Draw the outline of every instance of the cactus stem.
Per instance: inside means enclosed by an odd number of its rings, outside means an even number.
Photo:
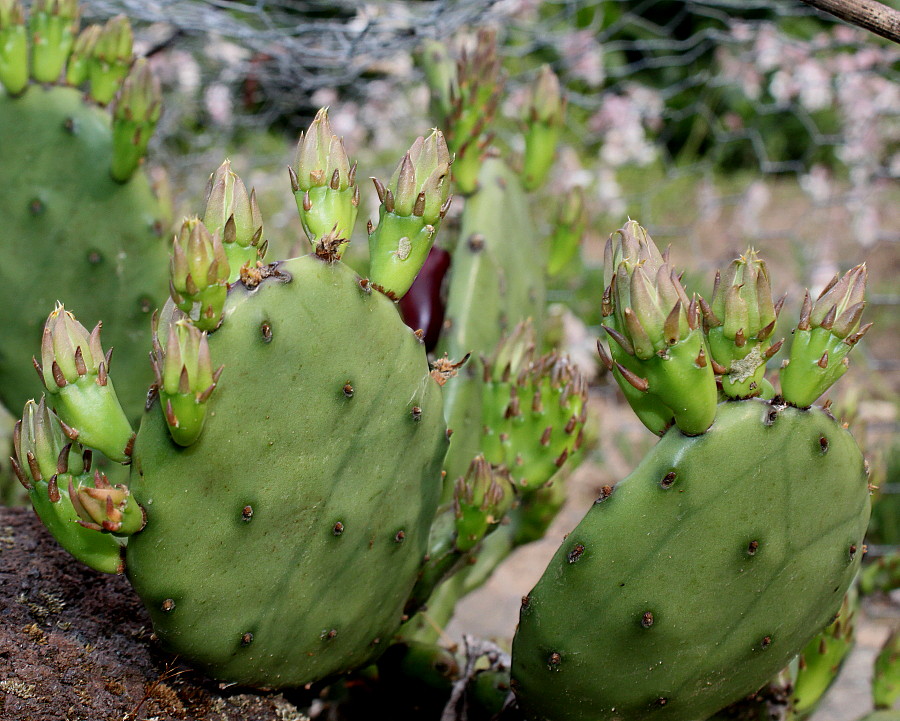
[[[800,314],[800,317],[797,328],[799,330],[810,330],[810,317],[812,310],[812,306],[808,290],[805,293],[804,299]]]
[[[649,382],[647,378],[642,378],[616,361],[615,366],[626,381],[636,389],[642,392],[646,392],[649,388]]]

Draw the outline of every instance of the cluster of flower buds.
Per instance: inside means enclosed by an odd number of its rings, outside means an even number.
[[[113,119],[113,156],[111,172],[114,179],[121,182],[127,181],[139,166],[146,154],[148,145],[161,115],[162,96],[159,81],[152,72],[147,61],[142,58],[136,61],[131,71],[125,78],[111,108]]]
[[[100,342],[100,322],[90,334],[60,303],[49,316],[43,330],[40,363],[35,359],[34,364],[67,436],[103,453],[112,460],[119,462],[129,462],[134,438],[134,434],[117,398],[109,373],[109,366],[112,349],[104,355]]]
[[[634,221],[630,221],[611,236],[606,246],[604,271],[606,284],[602,301],[602,314],[606,322],[604,328],[611,339],[609,355],[598,342],[601,359],[613,373],[628,401],[642,422],[660,436],[674,421],[685,434],[694,435],[704,433],[714,420],[717,401],[717,389],[701,324],[699,306],[696,300],[688,298],[678,275],[659,251],[645,229]]]
[[[221,321],[228,290],[228,281],[231,271],[229,261],[218,233],[211,234],[203,222],[197,217],[185,219],[179,234],[174,240],[170,268],[170,294],[175,305],[192,319],[200,330],[208,331],[217,328]]]
[[[479,454],[471,463],[465,475],[455,480],[453,498],[456,533],[455,548],[462,553],[473,549],[497,526],[512,507],[515,499],[515,489],[506,469],[494,467]]]
[[[867,267],[863,264],[853,268],[841,277],[836,275],[821,293],[813,305],[808,291],[804,299],[799,322],[792,341],[789,360],[785,361],[780,373],[782,396],[790,404],[803,408],[809,406],[846,372],[849,362],[847,355],[871,327],[871,323],[860,327],[861,317],[866,304],[864,297],[867,277]]]
[[[772,344],[771,340],[784,299],[773,303],[768,271],[765,263],[752,248],[732,262],[724,272],[717,272],[711,302],[700,299],[711,362],[715,373],[720,376],[722,392],[730,398],[744,398],[757,396],[772,397],[774,390],[765,378],[766,362],[778,352],[784,340]]]
[[[105,476],[96,471],[91,475],[92,453],[70,438],[67,427],[47,406],[43,397],[38,402],[30,401],[25,405],[22,418],[14,426],[13,441],[15,456],[10,459],[14,472],[27,490],[34,509],[44,524],[63,547],[79,560],[98,571],[109,573],[122,573],[121,544],[110,534],[127,535],[140,531],[144,524],[144,514],[125,486],[111,486]]]
[[[209,232],[221,239],[230,269],[227,282],[232,283],[239,278],[241,268],[248,264],[252,266],[266,255],[267,243],[263,238],[263,219],[257,202],[255,188],[248,194],[245,186],[239,176],[232,171],[230,161],[226,160],[210,177],[207,188],[207,198],[203,222]]]
[[[484,433],[481,444],[486,458],[494,465],[507,467],[522,494],[528,494],[548,484],[568,459],[581,448],[583,441],[583,426],[586,419],[587,381],[567,357],[554,351],[536,359],[534,327],[530,320],[518,324],[511,334],[500,341],[490,359],[482,359],[484,391],[483,417]]]
[[[576,255],[587,228],[589,220],[583,187],[576,187],[566,193],[556,215],[549,244],[550,248],[547,270],[550,277],[558,275],[566,269],[571,267],[572,262]]]
[[[59,78],[72,48],[79,21],[78,0],[35,0],[30,12],[29,27],[31,38],[31,72],[34,79],[41,83],[55,83]]]
[[[298,144],[294,164],[289,169],[292,188],[304,230],[313,246],[325,235],[346,239],[351,237],[357,216],[359,203],[359,188],[356,182],[356,164],[351,165],[341,138],[334,134],[329,121],[326,108],[321,108],[305,134],[301,134]]]
[[[442,132],[435,129],[427,138],[419,137],[406,153],[387,186],[377,179],[373,179],[381,203],[377,228],[369,222],[370,278],[373,284],[391,298],[401,298],[410,287],[432,248],[437,231],[450,205],[450,173],[451,157]]]
[[[24,8],[20,0],[0,0],[0,82],[11,96],[16,96],[23,92],[28,84],[28,42]]]
[[[200,436],[206,419],[207,403],[219,380],[223,367],[213,370],[206,332],[202,332],[191,322],[185,319],[168,323],[167,336],[164,347],[159,338],[159,316],[154,314],[153,327],[153,348],[151,359],[161,403],[172,438],[178,444],[185,447],[193,444]]]
[[[548,65],[543,65],[526,104],[524,123],[526,128],[522,178],[524,186],[529,190],[537,189],[545,182],[554,161],[560,131],[565,122],[566,102],[560,87],[559,79]]]
[[[133,32],[128,18],[122,14],[109,19],[101,29],[92,45],[88,68],[88,78],[90,82],[90,95],[98,104],[107,105],[115,96],[131,66],[133,57]]]

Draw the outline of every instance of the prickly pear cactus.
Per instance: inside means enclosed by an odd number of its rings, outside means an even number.
[[[136,437],[118,405],[98,326],[91,334],[59,305],[45,324],[39,369],[47,391],[46,403],[28,405],[14,466],[39,515],[72,554],[100,571],[125,572],[149,610],[156,634],[167,649],[219,680],[272,688],[307,684],[370,663],[384,650],[403,620],[404,606],[417,579],[441,492],[441,466],[448,444],[440,387],[455,371],[432,372],[421,337],[403,323],[393,301],[338,260],[343,239],[330,233],[317,240],[312,255],[264,265],[261,217],[254,199],[226,163],[212,176],[204,219],[187,218],[173,244],[169,301],[154,319],[151,358],[155,378]],[[128,486],[90,478],[83,449],[92,448],[132,467]],[[472,488],[466,523],[473,524],[482,500]],[[320,133],[337,154],[343,145]],[[68,495],[57,487],[71,477]]]
[[[210,401],[202,439],[184,450],[174,448],[158,400],[148,409],[135,444],[131,488],[148,513],[147,527],[128,541],[127,574],[149,609],[158,636],[167,647],[217,677],[256,685],[281,686],[301,684],[359,665],[376,655],[400,622],[403,606],[422,557],[440,489],[440,465],[446,441],[439,387],[431,379],[420,341],[402,323],[389,299],[361,287],[359,278],[345,267],[309,256],[273,265],[255,288],[239,282],[231,287],[221,327],[209,336],[210,355],[225,368]]]
[[[0,214],[4,219],[0,237],[5,257],[0,285],[0,325],[6,339],[0,351],[0,400],[10,408],[19,408],[36,389],[34,374],[28,367],[49,307],[62,297],[87,325],[104,319],[107,339],[116,349],[116,372],[123,388],[122,399],[131,416],[137,416],[151,378],[142,341],[153,310],[164,297],[168,248],[162,237],[169,222],[144,173],[138,167],[160,112],[159,86],[142,59],[132,65],[131,30],[125,18],[116,18],[105,26],[90,26],[76,39],[78,15],[74,0],[49,0],[33,3],[29,26],[19,0],[1,0],[0,5],[0,151],[0,174],[5,190],[0,196]]]
[[[861,561],[870,507],[867,468],[853,436],[825,410],[808,406],[817,396],[808,393],[806,406],[756,398],[710,405],[708,396],[733,368],[712,364],[707,333],[723,323],[701,326],[698,300],[688,299],[677,278],[644,229],[633,222],[613,237],[607,257],[615,260],[603,298],[614,353],[601,352],[637,412],[651,429],[664,433],[659,443],[627,478],[602,492],[583,520],[568,536],[534,590],[524,598],[514,644],[512,678],[519,703],[529,720],[690,721],[708,716],[762,686],[788,663],[835,615]],[[849,271],[841,298],[824,293],[819,302],[843,307],[850,296],[860,303],[865,268]],[[774,324],[771,299],[765,288],[747,301],[744,316]],[[856,313],[842,337],[851,339],[841,357],[855,344],[860,312]],[[752,326],[735,328],[731,342],[742,348],[741,336],[759,338]],[[722,358],[726,337],[717,333],[715,354]],[[790,386],[806,382],[795,368]],[[678,386],[693,376],[698,380],[680,390]],[[760,373],[754,390],[762,393]],[[748,355],[728,350],[735,359]]]

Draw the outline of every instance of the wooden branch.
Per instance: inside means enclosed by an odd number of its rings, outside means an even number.
[[[900,12],[876,0],[802,0],[802,2],[829,13],[847,22],[863,28],[895,42],[900,44]]]

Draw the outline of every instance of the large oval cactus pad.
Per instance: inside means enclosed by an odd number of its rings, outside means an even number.
[[[58,299],[89,329],[103,318],[103,348],[115,347],[113,370],[119,397],[130,416],[137,416],[153,375],[146,360],[145,340],[151,314],[167,292],[168,253],[163,216],[146,176],[139,171],[125,184],[115,182],[110,175],[112,136],[108,113],[84,101],[76,88],[31,86],[19,99],[0,94],[0,177],[4,188],[0,196],[0,245],[5,253],[0,285],[0,324],[4,342],[0,344],[0,399],[11,409],[18,409],[41,390],[30,361],[40,344],[42,325]]]
[[[765,684],[831,619],[860,564],[870,504],[863,458],[851,435],[821,409],[799,410],[755,400],[721,404],[713,427],[701,437],[687,437],[672,428],[628,478],[604,492],[556,554],[535,589],[523,601],[519,629],[513,646],[513,674],[520,703],[529,720],[696,721]]]
[[[440,495],[441,465],[447,442],[439,387],[430,376],[423,345],[402,322],[392,302],[379,293],[366,290],[349,268],[309,256],[277,264],[278,273],[249,290],[239,283],[230,290],[223,323],[209,338],[214,365],[225,364],[200,441],[183,450],[171,442],[158,401],[146,414],[136,441],[131,488],[148,513],[147,527],[128,542],[127,574],[151,613],[157,635],[167,648],[216,678],[265,687],[301,685],[358,666],[377,656],[401,622],[403,607],[425,552],[428,530]]]

